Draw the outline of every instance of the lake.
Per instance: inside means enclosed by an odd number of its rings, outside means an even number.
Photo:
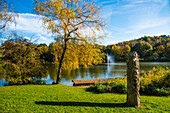
[[[120,77],[124,77],[122,76],[126,75],[126,63],[122,62],[117,62],[119,63],[105,63],[94,66],[89,66],[85,68],[86,67],[80,67],[79,69],[69,70],[63,70],[62,73],[62,78],[61,83],[65,85],[72,86],[73,84],[72,80],[87,79],[107,78]],[[51,64],[52,65],[48,65],[48,73],[42,79],[46,81],[47,84],[53,84],[51,83],[57,79],[57,68],[56,66]],[[152,68],[160,65],[163,66],[170,66],[170,62],[140,62],[140,71],[148,71],[154,69]],[[1,74],[0,75],[0,86],[3,86],[8,83],[5,80],[5,75]]]

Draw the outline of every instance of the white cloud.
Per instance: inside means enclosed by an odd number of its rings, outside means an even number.
[[[161,26],[165,26],[170,23],[170,18],[152,18],[145,20],[144,18],[144,21],[142,21],[135,25],[131,26],[129,31],[126,31],[126,33],[131,33],[138,32],[144,30],[146,30],[150,28],[153,28],[158,27],[156,28],[160,27],[161,29]]]
[[[36,35],[41,39],[39,40],[43,40],[47,42],[51,42],[54,41],[48,38],[50,37],[46,37],[40,34]]]
[[[113,1],[103,1],[100,3],[105,4],[110,4],[115,2]]]
[[[30,39],[29,36],[25,36],[25,35],[30,34],[34,35],[33,36],[33,38],[38,38],[38,43],[45,43],[49,44],[50,42],[54,41],[52,36],[54,35],[50,32],[49,34],[48,32],[44,30],[43,23],[41,19],[42,19],[42,16],[41,16],[34,14],[30,14],[26,13],[26,14],[23,13],[18,15],[20,16],[16,18],[16,22],[17,22],[16,26],[13,24],[12,23],[9,27],[9,29],[13,31],[14,30],[18,31],[16,32],[20,32],[24,33],[24,36],[29,39]],[[88,29],[82,29],[78,31],[83,35],[81,36],[91,36],[92,32],[92,30],[91,30],[87,28]],[[96,33],[96,35],[103,35],[104,33],[105,32],[95,30],[95,27],[94,30]]]
[[[106,18],[107,19],[113,15],[114,14],[119,14],[121,12],[117,11],[111,11],[107,13],[103,13],[102,15],[102,18]]]
[[[19,17],[16,18],[17,25],[16,23],[16,25],[14,24],[10,24],[9,26],[9,30],[24,34],[24,36],[25,38],[30,40],[30,39],[34,38],[35,39],[33,40],[38,39],[38,43],[46,43],[48,44],[52,42],[53,41],[52,39],[53,37],[52,33],[48,33],[43,26],[43,23],[41,19],[42,19],[42,16],[41,16],[34,14],[23,13],[19,13]],[[32,38],[30,38],[30,35],[32,35]]]
[[[136,4],[145,3],[149,1],[147,0],[137,0],[139,1],[133,1],[132,3]]]
[[[2,38],[0,38],[0,41],[6,41],[8,39]]]
[[[133,8],[138,6],[140,5],[134,4],[126,4],[128,5],[124,5],[121,7],[128,8]]]
[[[40,33],[45,34],[43,33],[47,34],[48,33],[44,31],[46,30],[44,30],[42,25],[43,25],[42,21],[40,20],[41,18],[41,16],[33,14],[29,14],[27,13],[25,14],[23,13],[18,15],[20,16],[16,18],[16,24],[17,22],[16,26],[13,24],[12,24],[9,26],[10,30],[25,31],[23,32],[30,33]]]
[[[162,14],[162,11],[166,9],[168,5],[168,0],[160,0],[156,1],[150,0],[137,0],[139,1],[133,0],[129,0],[129,3],[124,5],[122,9],[119,9],[123,12],[124,10],[124,14],[127,19],[127,26],[124,27],[125,30],[124,33],[129,35],[130,36],[129,34],[135,33],[136,35],[140,33],[146,34],[150,30],[152,30],[153,33],[155,30],[155,33],[160,32],[162,32],[162,28],[164,27],[168,27],[168,26],[170,23],[170,19],[169,15],[166,15]],[[159,32],[158,30],[159,28]]]
[[[23,38],[30,40],[31,38],[26,36]]]
[[[110,41],[105,41],[105,44],[103,45],[107,45],[116,44],[122,41],[118,40],[112,40]]]

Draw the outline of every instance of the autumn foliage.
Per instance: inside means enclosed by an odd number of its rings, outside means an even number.
[[[89,62],[92,62],[90,58],[89,59],[85,58],[78,61],[78,57],[76,57],[79,53],[77,49],[76,45],[80,46],[84,46],[85,50],[88,50],[85,48],[89,48],[90,51],[85,51],[85,52],[84,56],[88,56],[93,57],[91,53],[90,53],[92,49],[92,45],[90,44],[94,44],[98,41],[97,40],[102,38],[102,36],[97,36],[97,34],[96,33],[102,29],[103,29],[104,25],[99,14],[100,8],[95,3],[86,1],[78,0],[50,0],[45,2],[39,1],[35,1],[35,6],[34,10],[40,15],[44,18],[43,19],[44,27],[50,32],[57,36],[56,38],[58,42],[57,41],[58,46],[57,46],[60,51],[61,54],[56,56],[56,53],[55,56],[55,60],[58,60],[59,62],[58,72],[57,83],[60,83],[61,79],[61,73],[63,65],[67,65],[70,64],[72,68],[77,68],[79,64],[79,63],[85,66],[93,64]],[[83,34],[82,31],[87,29],[92,31],[92,33],[88,35],[84,32]],[[65,50],[72,49],[72,52],[68,51]],[[72,60],[70,59],[75,59],[74,64]],[[69,54],[69,57],[66,56]],[[67,57],[67,60],[64,58]]]
[[[170,55],[170,45],[169,40],[170,42],[170,36],[163,35],[161,36],[155,36],[153,37],[149,36],[145,36],[135,40],[126,41],[118,43],[119,44],[108,45],[106,50],[104,51],[109,53],[115,56],[116,61],[126,61],[126,54],[131,51],[135,51],[139,54],[141,62],[142,61],[170,61],[169,59]]]

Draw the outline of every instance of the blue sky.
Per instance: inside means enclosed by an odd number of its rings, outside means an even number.
[[[126,41],[139,38],[143,36],[152,36],[157,35],[155,36],[164,35],[169,35],[170,33],[170,0],[96,0],[96,4],[98,5],[102,5],[102,9],[101,13],[100,13],[103,18],[104,21],[109,21],[106,25],[106,35],[105,40],[101,42],[103,45],[114,44],[122,41]],[[16,9],[16,12],[19,13],[19,18],[16,18],[17,23],[16,26],[14,24],[10,24],[9,29],[11,31],[16,31],[21,34],[22,34],[28,38],[32,37],[34,39],[38,39],[37,43],[45,43],[49,44],[50,42],[54,41],[52,35],[53,34],[48,33],[44,30],[42,26],[41,17],[34,13],[33,8],[34,8],[33,4],[33,0],[7,0],[7,2],[13,4],[13,8]]]

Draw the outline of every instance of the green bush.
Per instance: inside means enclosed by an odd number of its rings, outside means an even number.
[[[113,82],[108,82],[106,83],[98,83],[87,89],[87,90],[92,91],[94,91],[98,93],[112,92],[113,93],[126,93],[127,91],[127,87],[126,89],[127,85],[123,83]]]
[[[40,85],[45,85],[46,84],[45,80],[43,80],[39,79],[41,80],[37,80],[36,79],[35,84]]]
[[[167,96],[170,95],[170,88],[163,88],[159,89],[156,89],[157,93],[157,95],[163,96]]]
[[[140,82],[141,82],[140,87],[140,93],[143,94],[149,95],[166,96],[170,95],[169,90],[170,86],[169,82],[170,84],[170,68],[167,66],[163,67],[159,66],[155,68],[154,67],[152,71],[148,71],[148,72],[141,73],[141,77]]]

